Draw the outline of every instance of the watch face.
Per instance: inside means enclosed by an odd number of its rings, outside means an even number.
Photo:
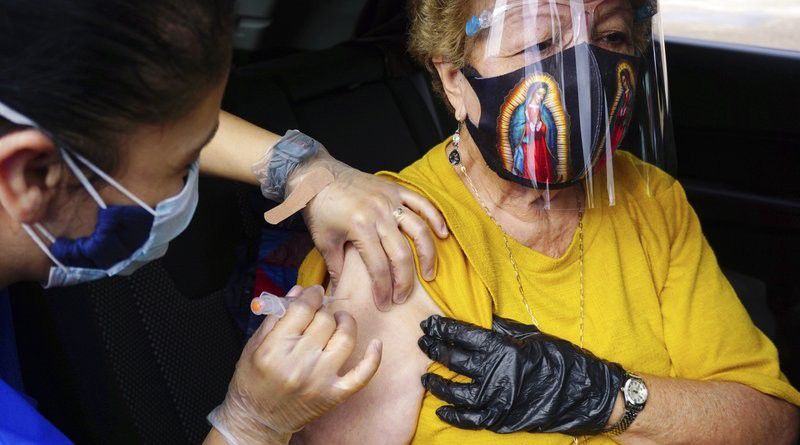
[[[648,392],[647,388],[642,380],[638,379],[630,379],[626,384],[624,393],[627,399],[632,403],[638,405],[644,404],[647,400],[648,396]]]

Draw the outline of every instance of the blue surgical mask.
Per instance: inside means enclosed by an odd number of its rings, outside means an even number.
[[[183,190],[176,195],[159,203],[154,209],[85,158],[63,147],[60,152],[67,166],[98,205],[98,220],[94,231],[90,236],[75,240],[54,237],[42,224],[23,225],[24,230],[51,260],[55,264],[50,270],[45,288],[70,286],[118,275],[129,275],[151,261],[161,258],[166,254],[169,243],[187,228],[197,207],[199,196],[199,162],[192,163]],[[125,206],[108,206],[79,167],[79,162],[136,204]],[[0,103],[0,115],[16,124],[41,128],[31,120]],[[49,248],[43,238],[50,242]]]

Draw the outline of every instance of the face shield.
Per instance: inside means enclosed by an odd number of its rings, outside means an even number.
[[[477,3],[485,8],[476,11],[465,26],[467,63],[462,71],[474,93],[472,106],[467,99],[467,118],[464,124],[490,168],[503,178],[541,191],[545,209],[576,209],[574,200],[557,204],[559,190],[575,187],[583,188],[583,201],[576,204],[584,208],[613,205],[623,198],[614,174],[615,161],[619,162],[618,149],[634,155],[625,161],[634,164],[644,181],[648,181],[649,164],[665,169],[675,160],[670,156],[671,130],[664,46],[656,0],[490,0]]]

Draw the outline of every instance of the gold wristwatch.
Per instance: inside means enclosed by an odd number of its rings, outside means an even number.
[[[619,435],[626,431],[635,420],[638,415],[644,408],[648,399],[648,389],[642,378],[632,374],[627,374],[625,383],[622,389],[625,405],[625,411],[623,417],[614,425],[605,432],[613,436]]]

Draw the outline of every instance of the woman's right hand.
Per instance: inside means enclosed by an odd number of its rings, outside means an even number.
[[[268,317],[244,348],[224,402],[209,415],[209,421],[230,445],[259,443],[266,444],[286,444],[293,433],[337,406],[366,385],[374,375],[380,363],[382,348],[381,342],[375,339],[368,347],[364,358],[342,377],[337,374],[354,350],[356,335],[356,323],[352,316],[343,311],[332,315],[321,311],[324,289],[318,285],[307,289],[297,286],[286,295],[298,297],[289,307],[284,317],[279,320],[272,316]]]

